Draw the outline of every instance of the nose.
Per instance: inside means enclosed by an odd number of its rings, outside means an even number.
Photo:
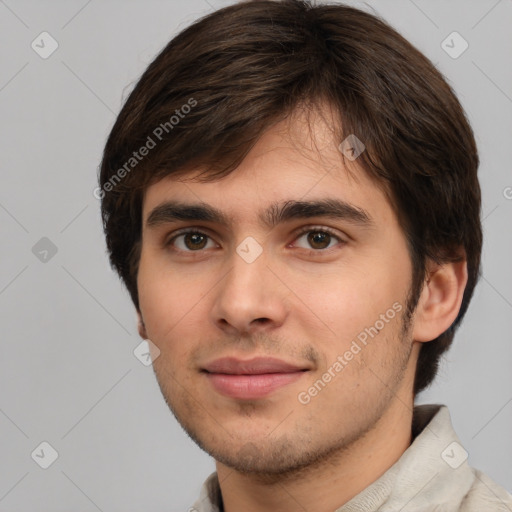
[[[211,312],[214,323],[227,334],[235,335],[255,333],[259,331],[269,331],[282,325],[286,317],[286,288],[276,276],[276,272],[270,269],[268,259],[264,251],[255,261],[247,262],[236,252],[231,256],[227,273],[215,289],[214,303]]]

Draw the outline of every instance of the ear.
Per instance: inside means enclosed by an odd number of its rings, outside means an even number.
[[[138,323],[138,332],[141,338],[145,340],[149,338],[148,337],[142,315],[140,311],[137,311]]]
[[[421,342],[427,342],[435,339],[450,327],[457,317],[462,301],[464,290],[468,279],[467,270],[467,262],[464,254],[463,261],[450,262],[439,265],[430,262],[427,273],[427,277],[414,316],[415,320],[413,334],[413,340]]]

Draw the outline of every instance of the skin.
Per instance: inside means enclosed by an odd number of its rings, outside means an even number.
[[[358,167],[356,162],[345,161],[324,116],[315,115],[308,121],[300,112],[266,131],[238,168],[224,179],[207,183],[196,180],[198,168],[180,177],[166,178],[150,186],[144,195],[142,245],[138,276],[140,333],[161,351],[152,364],[164,398],[180,423],[192,438],[215,459],[226,512],[250,512],[303,510],[332,511],[344,504],[383,474],[410,445],[415,367],[421,343],[434,339],[456,319],[467,278],[465,262],[430,266],[430,272],[409,327],[402,322],[411,282],[412,268],[405,238],[386,196]],[[241,400],[220,395],[201,371],[206,363],[227,355],[246,360],[256,356],[273,356],[308,369],[295,381],[258,400]],[[364,227],[348,220],[322,216],[284,221],[269,229],[257,215],[272,203],[293,200],[308,201],[328,198],[341,199],[366,211],[373,223]],[[228,224],[206,221],[169,221],[149,226],[146,222],[153,209],[170,199],[186,203],[205,203],[221,210],[229,220]],[[297,397],[317,382],[365,328],[373,326],[397,302],[403,308],[305,405]],[[250,235],[262,247],[262,254],[249,264],[235,250]],[[181,228],[191,228],[208,236],[193,239],[175,235]],[[312,232],[327,245],[311,244]],[[331,229],[333,237],[322,235],[322,229]]]

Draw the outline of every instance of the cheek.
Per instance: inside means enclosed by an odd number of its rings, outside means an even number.
[[[400,310],[405,307],[403,302],[407,289],[407,281],[405,271],[399,271],[399,266],[390,258],[386,261],[383,257],[379,259],[374,255],[368,255],[368,266],[362,258],[358,259],[357,265],[348,263],[334,271],[305,280],[300,278],[295,281],[294,291],[301,300],[296,302],[299,318],[305,331],[310,331],[311,339],[324,344],[322,348],[331,358],[345,351],[354,339],[361,335],[363,342],[368,329],[373,327],[387,335],[391,334],[397,328],[396,323]],[[319,336],[318,328],[328,336]]]
[[[204,279],[200,279],[196,276],[188,275],[183,272],[161,271],[156,264],[146,264],[145,260],[141,258],[138,277],[138,286],[140,307],[149,338],[160,346],[168,345],[168,340],[179,335],[185,329],[189,332],[194,330],[198,324],[194,320],[201,312],[201,304],[206,292]]]

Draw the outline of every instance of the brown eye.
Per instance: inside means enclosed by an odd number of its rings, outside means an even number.
[[[184,235],[184,242],[187,248],[191,250],[203,249],[207,242],[207,237],[200,233],[188,233]]]
[[[171,245],[177,249],[184,252],[196,252],[205,249],[215,247],[215,243],[211,240],[209,236],[201,232],[189,231],[177,235],[170,240],[169,245]]]
[[[326,249],[333,247],[338,244],[343,244],[343,240],[338,236],[325,229],[310,229],[312,228],[303,230],[296,240],[294,245],[303,249],[312,249],[319,252]]]
[[[346,243],[342,236],[339,235],[330,229],[331,228],[315,227],[304,228],[297,236],[293,244],[293,246],[316,252],[320,254],[328,249],[334,248],[336,246],[342,246]]]
[[[320,231],[313,231],[308,233],[307,240],[310,245],[313,249],[324,249],[328,247],[331,241],[332,237],[329,233],[324,232]]]

